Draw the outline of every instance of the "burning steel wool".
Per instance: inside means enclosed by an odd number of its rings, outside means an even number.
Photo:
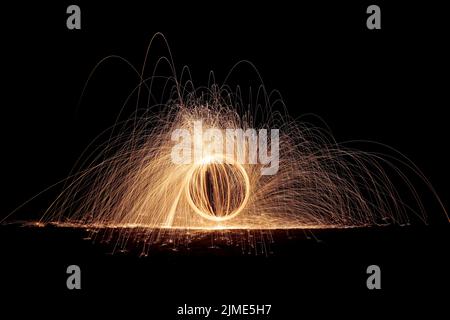
[[[278,96],[267,92],[262,84],[253,103],[243,103],[241,90],[232,91],[227,85],[211,84],[207,87],[195,88],[192,81],[177,76],[170,57],[173,75],[164,79],[163,89],[156,89],[157,74],[144,78],[145,65],[139,75],[140,81],[130,96],[137,95],[139,107],[129,120],[115,125],[108,134],[110,138],[101,151],[85,159],[84,166],[68,179],[62,193],[48,209],[40,222],[52,222],[60,225],[81,226],[92,229],[105,228],[124,230],[124,240],[136,234],[150,242],[172,230],[184,230],[188,233],[194,230],[221,230],[228,229],[261,230],[311,228],[339,228],[387,224],[405,224],[413,214],[425,221],[425,211],[413,186],[405,174],[389,161],[376,154],[345,148],[336,143],[329,134],[313,126],[291,119],[284,110]],[[405,204],[390,177],[395,172],[416,203]],[[162,104],[157,103],[153,106],[150,101],[156,90],[162,90],[168,96]],[[426,178],[412,165],[407,165],[427,183]]]

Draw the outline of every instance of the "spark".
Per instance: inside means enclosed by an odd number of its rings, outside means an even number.
[[[377,225],[409,223],[411,212],[422,220],[426,221],[426,214],[416,191],[404,173],[391,162],[374,153],[359,151],[341,146],[328,134],[309,124],[300,122],[279,111],[274,111],[281,100],[268,93],[262,84],[253,105],[243,102],[240,89],[234,92],[226,85],[211,84],[207,87],[195,88],[192,81],[178,78],[171,62],[174,75],[166,78],[164,88],[171,87],[169,96],[163,104],[150,105],[150,97],[155,94],[157,75],[144,79],[145,66],[139,75],[141,80],[132,93],[138,95],[138,105],[146,91],[149,98],[143,112],[136,112],[129,120],[115,126],[110,131],[110,138],[100,154],[86,160],[87,164],[72,176],[59,196],[38,223],[53,223],[59,226],[75,226],[90,229],[113,229],[122,232],[120,243],[124,243],[138,234],[148,242],[156,242],[159,237],[167,235],[176,243],[175,234],[182,238],[191,232],[213,232],[238,229],[255,230],[334,228],[347,228]],[[262,164],[243,162],[236,148],[230,154],[205,151],[200,160],[185,164],[176,164],[170,159],[174,144],[171,133],[180,128],[193,132],[195,121],[200,121],[204,127],[221,131],[278,128],[279,132],[279,169],[275,175],[261,175]],[[395,173],[403,182],[415,204],[405,204],[390,177]],[[244,139],[243,151],[247,154],[254,146],[250,139]],[[194,142],[209,150],[205,142],[197,137]],[[422,177],[412,164],[408,166]]]

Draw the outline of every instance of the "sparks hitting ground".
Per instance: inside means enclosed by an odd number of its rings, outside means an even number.
[[[73,226],[118,228],[126,226],[127,236],[132,236],[133,227],[142,228],[150,240],[163,230],[272,229],[342,227],[408,223],[412,214],[425,221],[425,211],[414,188],[405,174],[392,163],[376,154],[345,148],[336,143],[330,135],[315,127],[296,121],[288,116],[279,97],[266,91],[262,84],[249,104],[243,101],[241,89],[233,92],[228,86],[213,83],[205,87],[195,88],[191,79],[182,79],[187,73],[186,68],[178,78],[169,53],[169,62],[174,74],[165,78],[161,96],[165,103],[150,104],[155,93],[156,83],[162,77],[155,74],[145,79],[145,64],[139,75],[140,81],[129,97],[137,95],[136,113],[127,121],[117,124],[107,133],[110,137],[107,143],[86,158],[84,164],[67,180],[63,191],[42,217],[41,221]],[[204,151],[198,160],[187,163],[174,163],[172,156],[176,144],[172,133],[180,129],[190,132],[194,132],[194,123],[202,122],[203,130],[212,129],[224,134],[231,129],[237,132],[276,129],[278,134],[276,147],[279,151],[276,174],[270,175],[261,174],[268,161],[247,161],[252,149],[257,154],[275,155],[274,145],[265,150],[260,137],[247,136],[234,148],[227,148],[222,154],[217,147],[211,154],[211,141],[200,136],[200,143]],[[390,177],[395,173],[416,203],[405,204]],[[402,159],[403,163],[427,184],[427,180],[414,165]],[[198,139],[189,143],[199,143]]]

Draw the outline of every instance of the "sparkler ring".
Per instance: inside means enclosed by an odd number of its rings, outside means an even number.
[[[245,207],[248,201],[250,193],[250,182],[249,177],[244,167],[239,163],[225,156],[215,156],[215,157],[194,165],[187,176],[187,181],[185,189],[187,201],[194,212],[205,219],[218,222],[232,219],[239,215]],[[214,203],[207,195],[208,192],[204,182],[205,177],[212,174],[208,171],[214,171],[215,176],[209,178],[217,183],[211,188],[228,188],[227,192],[227,196],[222,196],[222,205],[227,203],[226,210],[220,210],[220,215],[216,212]],[[235,207],[230,208],[230,203],[234,201]],[[226,171],[233,171],[231,177]],[[226,199],[223,197],[234,197],[233,199]],[[229,182],[234,180],[234,184]],[[211,192],[217,192],[216,189]]]

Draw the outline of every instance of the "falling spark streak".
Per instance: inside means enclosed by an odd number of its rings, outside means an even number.
[[[122,230],[121,242],[125,243],[137,233],[144,235],[145,243],[155,242],[160,236],[168,236],[176,242],[175,233],[184,238],[191,231],[213,232],[230,229],[263,230],[308,228],[339,228],[408,223],[412,212],[425,222],[426,215],[418,194],[404,173],[388,159],[383,158],[377,154],[355,150],[338,145],[328,134],[310,125],[293,120],[286,113],[273,111],[281,102],[261,86],[252,105],[244,103],[240,91],[233,93],[229,87],[212,84],[205,88],[195,89],[192,82],[177,78],[169,50],[169,61],[174,75],[165,79],[164,92],[171,86],[169,97],[164,104],[151,107],[150,101],[155,92],[155,84],[160,77],[156,74],[144,80],[145,63],[140,76],[141,81],[130,96],[137,93],[139,107],[146,93],[149,101],[143,113],[139,108],[131,119],[112,128],[110,139],[103,149],[100,161],[87,157],[88,163],[68,180],[63,191],[42,217],[40,223],[52,222],[60,226],[76,226],[93,230],[97,229]],[[223,132],[227,129],[278,128],[280,133],[279,142],[280,155],[278,172],[270,177],[261,175],[261,164],[250,164],[240,161],[236,155],[226,163],[214,157],[230,157],[226,153],[203,159],[201,163],[175,164],[171,161],[172,142],[171,133],[176,129],[193,130],[192,123],[201,120],[204,127],[217,129]],[[390,178],[393,173],[397,174],[416,203],[405,203]],[[427,180],[412,163],[403,159],[399,161],[429,184]],[[248,138],[243,146],[247,153],[250,146]]]

